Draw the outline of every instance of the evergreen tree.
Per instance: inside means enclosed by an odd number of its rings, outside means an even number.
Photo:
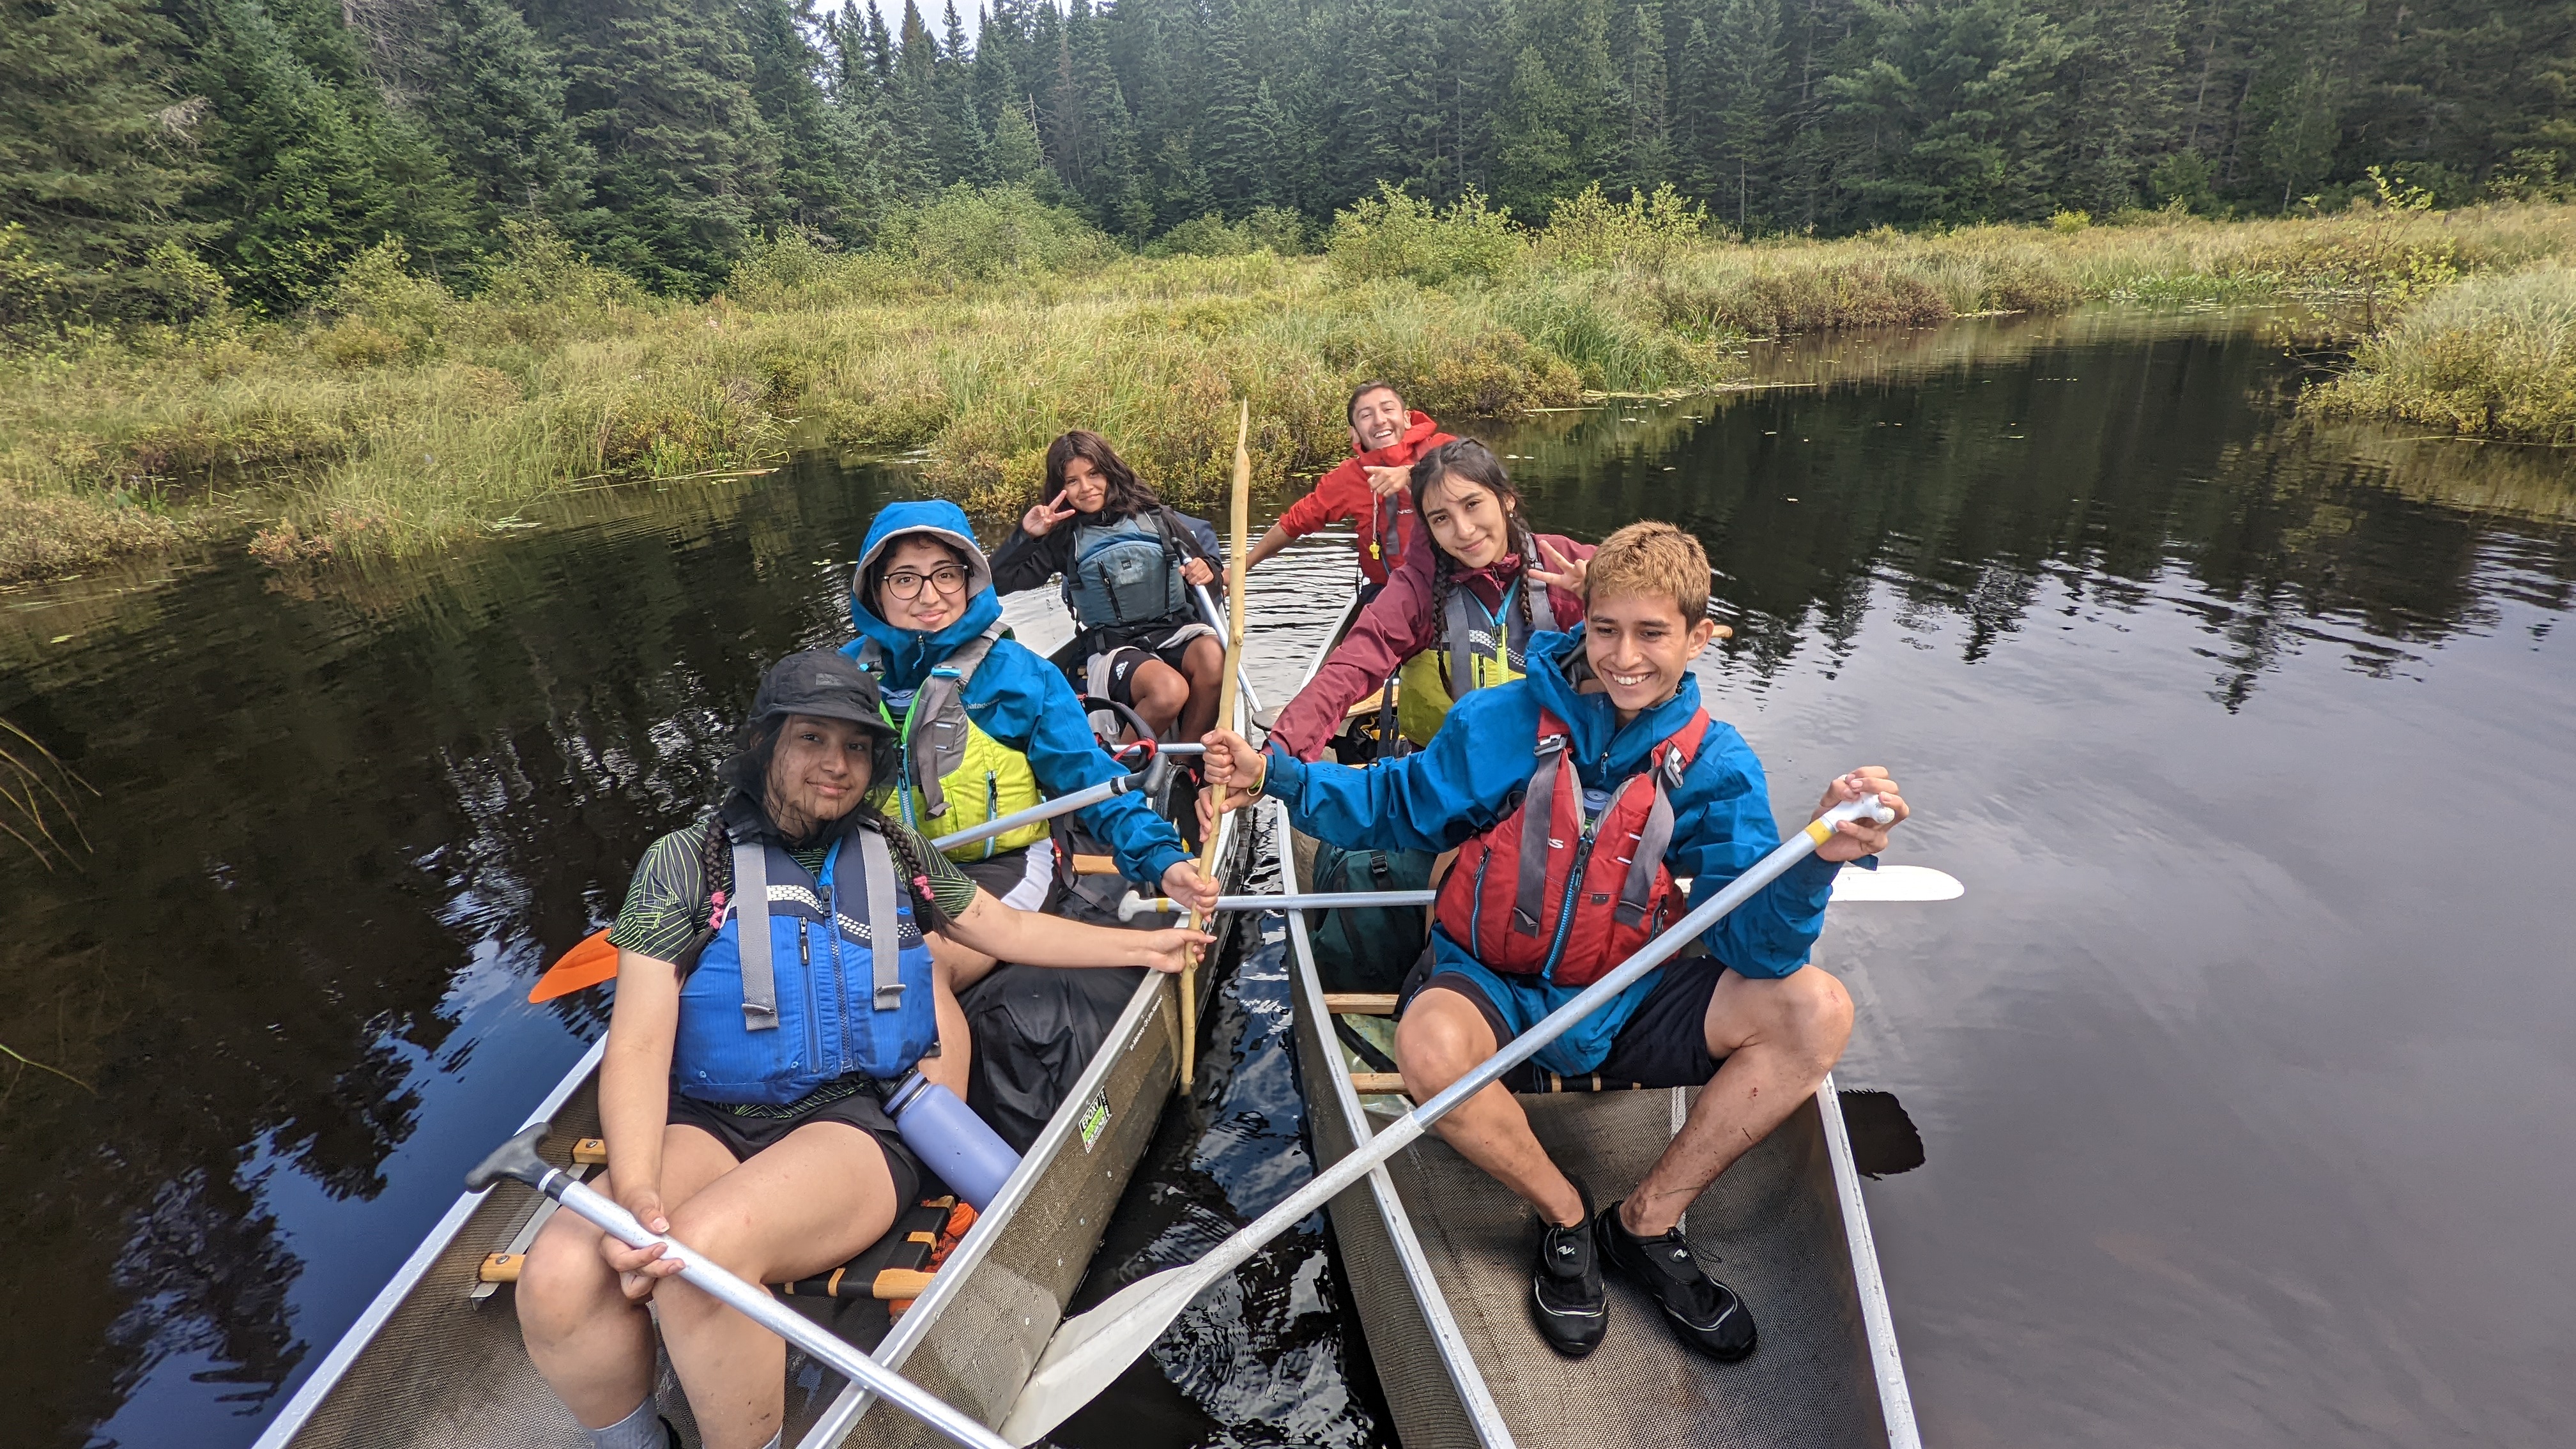
[[[775,189],[757,219],[803,226],[847,242],[858,241],[873,225],[876,202],[863,157],[849,148],[849,133],[827,105],[821,81],[824,59],[810,37],[821,25],[810,0],[740,0],[739,18],[751,64],[750,93],[776,147]]]
[[[1779,0],[1722,0],[1710,51],[1716,63],[1706,89],[1711,140],[1709,178],[1716,183],[1709,194],[1718,201],[1720,215],[1731,215],[1739,231],[1749,232],[1766,219],[1754,200],[1758,188],[1767,195],[1767,173],[1777,149],[1771,109],[1784,81]]]
[[[565,86],[561,71],[532,27],[503,0],[440,0],[433,48],[437,63],[425,69],[426,96],[421,117],[472,192],[479,209],[478,230],[489,231],[503,213],[540,216],[571,226],[586,206],[594,160],[564,115]]]
[[[295,311],[316,299],[356,253],[390,238],[406,239],[413,258],[431,263],[463,255],[467,198],[426,136],[411,121],[386,107],[368,80],[361,57],[335,7],[281,5],[274,10],[253,0],[213,0],[200,15],[196,83],[214,101],[206,128],[206,153],[217,179],[191,203],[198,218],[226,226],[213,258],[241,299],[270,312]]]
[[[1022,185],[1035,187],[1042,177],[1051,182],[1036,125],[1025,106],[1005,105],[995,126],[990,147],[990,169],[996,181],[1004,185]]]
[[[147,261],[158,248],[183,250],[203,238],[209,228],[181,219],[185,190],[209,178],[188,154],[202,105],[179,100],[163,57],[179,40],[178,31],[135,0],[0,0],[0,221],[25,227],[22,243],[39,264],[60,269],[58,298],[18,298],[13,309],[30,313],[55,306],[110,315],[155,314],[164,302]],[[13,310],[12,299],[0,295],[0,312]]]
[[[1623,34],[1619,62],[1623,80],[1625,126],[1617,186],[1648,192],[1672,179],[1674,162],[1670,124],[1667,58],[1660,7],[1655,0],[1644,0],[1632,7]]]
[[[719,283],[746,241],[754,221],[774,204],[778,145],[751,92],[753,66],[735,12],[686,0],[556,0],[544,18],[565,59],[568,114],[601,161],[594,192],[605,218],[583,237],[603,260],[658,290],[697,295]]]

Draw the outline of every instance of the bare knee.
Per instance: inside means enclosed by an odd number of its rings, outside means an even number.
[[[1202,638],[1193,641],[1184,651],[1182,664],[1189,686],[1201,692],[1217,687],[1222,681],[1224,650],[1212,639]]]
[[[1809,1061],[1820,1073],[1833,1067],[1848,1040],[1854,1020],[1854,1007],[1846,988],[1834,975],[1812,964],[1779,981],[1772,1000],[1773,1032],[1783,1046]]]
[[[1152,663],[1139,667],[1130,688],[1134,708],[1149,719],[1167,720],[1178,713],[1186,702],[1189,694],[1189,681],[1167,665]]]
[[[1446,1088],[1491,1054],[1490,1031],[1472,1007],[1461,1002],[1453,1008],[1442,1004],[1427,992],[1398,1021],[1395,1055],[1408,1089],[1418,1099]],[[1455,999],[1449,992],[1438,996]]]
[[[557,1213],[530,1247],[514,1291],[517,1313],[526,1334],[546,1339],[563,1338],[608,1304],[606,1299],[617,1293],[613,1272],[598,1253],[598,1232],[568,1214]]]

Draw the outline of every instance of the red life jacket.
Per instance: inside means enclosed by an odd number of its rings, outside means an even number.
[[[1541,976],[1560,986],[1584,986],[1600,978],[1662,930],[1677,893],[1664,859],[1674,827],[1669,795],[1695,757],[1710,721],[1704,708],[1649,753],[1650,768],[1615,785],[1605,809],[1586,825],[1579,781],[1561,782],[1570,732],[1564,722],[1544,708],[1539,714],[1536,771],[1520,805],[1500,823],[1463,844],[1437,898],[1435,920],[1452,939],[1497,973]]]

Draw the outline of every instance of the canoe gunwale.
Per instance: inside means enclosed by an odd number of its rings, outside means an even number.
[[[1362,1190],[1369,1196],[1362,1212],[1374,1212],[1477,1442],[1487,1449],[1513,1449],[1514,1439],[1439,1285],[1386,1166],[1380,1163],[1356,1186],[1327,1204],[1338,1222],[1343,1203]],[[1297,1002],[1296,1029],[1301,1035],[1330,1019],[1319,980],[1311,964],[1311,943],[1304,911],[1286,911],[1292,947],[1292,988]],[[1346,1071],[1325,1072],[1329,1083],[1306,1082],[1309,1116],[1326,1096],[1357,1146],[1375,1134]],[[1285,801],[1270,801],[1286,890],[1301,891]],[[1343,1050],[1325,1026],[1311,1046],[1323,1061],[1339,1064]],[[1329,1166],[1317,1141],[1318,1169]]]
[[[253,1449],[285,1449],[332,1394],[390,1319],[408,1300],[438,1260],[483,1205],[493,1188],[461,1194],[392,1276],[256,1441]],[[550,1123],[597,1070],[605,1051],[606,1033],[602,1033],[514,1131],[543,1122]]]
[[[1861,1307],[1873,1371],[1891,1449],[1921,1449],[1921,1440],[1894,1326],[1891,1309],[1845,1121],[1839,1105],[1839,1087],[1830,1071],[1816,1095]]]

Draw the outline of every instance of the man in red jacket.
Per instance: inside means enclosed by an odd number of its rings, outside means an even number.
[[[1364,599],[1383,587],[1393,566],[1400,564],[1416,533],[1408,489],[1409,466],[1420,453],[1452,440],[1427,414],[1410,411],[1392,384],[1371,379],[1354,392],[1346,409],[1355,455],[1320,478],[1312,492],[1291,506],[1247,554],[1246,567],[1256,566],[1295,539],[1342,520],[1356,522]]]

